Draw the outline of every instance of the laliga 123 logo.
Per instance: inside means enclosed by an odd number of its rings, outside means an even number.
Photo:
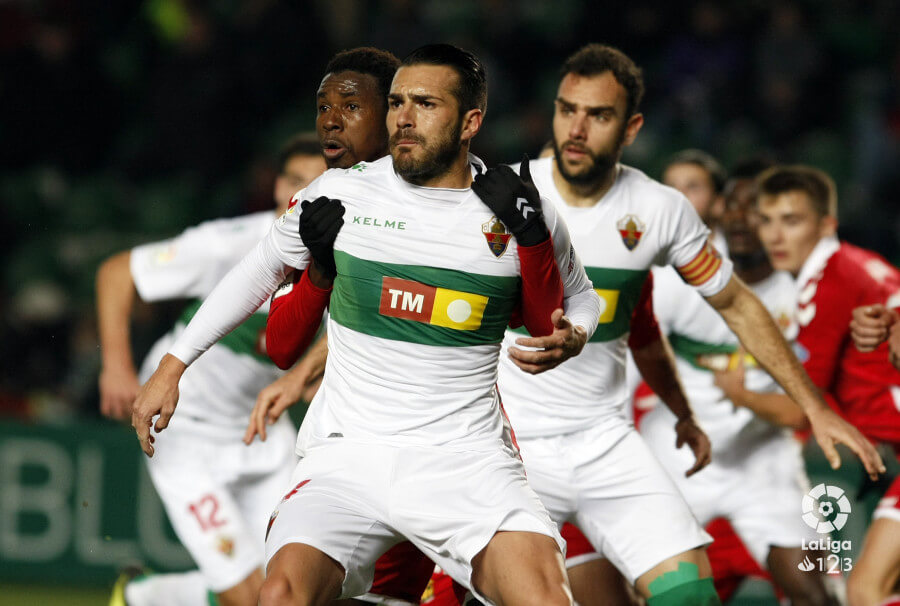
[[[850,502],[842,489],[832,485],[818,484],[809,491],[802,499],[802,520],[819,534],[827,534],[844,527],[851,512]]]

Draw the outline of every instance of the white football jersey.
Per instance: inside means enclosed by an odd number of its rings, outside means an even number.
[[[234,218],[210,221],[191,228],[172,239],[138,246],[131,250],[130,268],[138,294],[145,302],[179,298],[192,298],[197,300],[188,305],[175,327],[155,344],[144,360],[140,374],[141,383],[146,381],[156,368],[161,358],[181,333],[204,299],[227,272],[243,258],[269,231],[275,220],[274,213],[267,211]],[[178,417],[191,417],[211,426],[243,431],[260,390],[283,374],[269,359],[265,352],[264,339],[268,308],[266,304],[209,350],[205,357],[188,368],[179,384]]]
[[[559,194],[552,178],[553,158],[546,158],[531,163],[531,174],[542,196],[549,199],[569,226],[572,242],[601,300],[599,324],[582,353],[550,371],[537,375],[528,375],[519,370],[504,353],[500,358],[499,385],[503,403],[517,435],[524,438],[557,435],[604,424],[624,430],[630,422],[626,409],[625,360],[631,317],[651,265],[673,265],[700,294],[711,295],[725,287],[731,275],[731,264],[708,245],[709,231],[688,201],[677,191],[651,179],[639,170],[619,164],[614,185],[597,204],[586,208],[569,206]],[[508,331],[504,340],[504,348],[514,345],[522,331]]]
[[[760,368],[754,358],[740,348],[739,341],[718,313],[701,297],[684,284],[671,268],[655,268],[654,273],[654,310],[662,330],[668,337],[676,356],[677,368],[686,394],[699,423],[709,436],[715,456],[724,456],[728,452],[746,453],[756,442],[785,431],[759,418],[747,408],[736,408],[714,382],[714,371],[736,368],[742,356],[745,369],[745,386],[753,392],[781,392],[780,387],[770,375]],[[786,272],[777,272],[750,287],[769,311],[790,342],[796,337],[797,326],[793,318],[795,291],[791,277]],[[641,425],[659,422],[674,428],[675,417],[662,405],[645,416]]]
[[[285,267],[305,268],[309,255],[298,234],[299,200],[312,200],[322,195],[341,200],[345,209],[344,223],[334,243],[337,274],[330,302],[328,326],[329,352],[323,383],[305,420],[298,448],[335,437],[399,445],[450,445],[458,449],[489,448],[510,444],[495,388],[500,342],[520,294],[520,272],[515,240],[471,189],[418,188],[395,174],[391,157],[345,169],[330,170],[294,197],[292,205],[261,244],[212,295],[250,292],[254,298],[243,305],[245,310],[275,288]],[[597,303],[583,268],[573,252],[565,226],[551,208],[546,214],[566,295],[589,294],[595,324]],[[199,328],[173,347],[172,353],[187,362],[201,352],[214,330]],[[480,161],[470,155],[473,170],[484,168]],[[201,310],[204,319],[213,317],[214,310]],[[216,326],[227,326],[227,318]]]

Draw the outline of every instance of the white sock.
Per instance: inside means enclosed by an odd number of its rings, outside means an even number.
[[[186,573],[152,574],[145,577],[140,577],[128,583],[125,588],[125,598],[128,606],[205,606],[209,605],[208,596],[208,589],[200,572],[195,570]]]

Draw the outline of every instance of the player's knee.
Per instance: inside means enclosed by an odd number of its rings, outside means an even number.
[[[522,603],[528,606],[541,606],[545,605],[552,606],[572,606],[574,603],[570,593],[562,584],[558,587],[544,587],[537,591],[533,591]]]
[[[649,595],[647,599],[647,606],[721,606],[721,602],[715,590],[712,578],[707,576],[701,578],[697,564],[685,562],[680,562],[677,570],[669,571],[661,574],[649,583]]]
[[[299,596],[294,596],[295,590],[287,576],[279,575],[267,577],[260,589],[259,596],[259,600],[260,606],[280,606],[300,604],[298,600]]]

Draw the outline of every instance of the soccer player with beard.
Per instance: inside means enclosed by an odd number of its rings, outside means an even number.
[[[553,208],[543,211],[525,167],[519,176],[507,168],[487,170],[467,149],[481,125],[486,99],[485,71],[474,55],[447,45],[430,45],[413,52],[394,76],[387,115],[392,157],[341,171],[330,171],[295,197],[315,200],[284,216],[264,241],[220,283],[138,396],[132,421],[146,454],[153,455],[151,420],[160,413],[155,430],[165,429],[177,404],[177,382],[185,367],[273,291],[288,268],[305,269],[310,258],[336,275],[329,311],[329,353],[324,379],[298,441],[303,455],[292,480],[296,484],[270,518],[268,576],[261,592],[261,604],[323,604],[336,597],[356,595],[368,586],[376,556],[406,536],[442,567],[490,603],[572,604],[561,561],[561,538],[524,476],[494,386],[500,339],[516,305],[534,297],[520,291],[519,255],[551,255],[544,289],[564,290],[571,321],[558,310],[543,322],[553,333],[546,339],[562,343],[570,356],[580,351],[598,321],[598,302]],[[337,238],[329,242],[330,212],[337,207],[345,214]]]
[[[809,415],[814,431],[833,464],[840,464],[833,442],[845,442],[860,456],[873,476],[884,468],[872,445],[822,403],[765,307],[741,281],[731,275],[731,265],[708,244],[709,231],[683,196],[618,162],[623,148],[635,139],[644,119],[637,109],[642,90],[639,69],[618,50],[590,44],[565,61],[553,118],[555,158],[533,163],[532,174],[537,188],[569,222],[574,243],[584,259],[594,287],[605,302],[598,327],[582,355],[551,371],[532,377],[516,372],[553,358],[555,354],[518,348],[535,343],[510,331],[503,342],[508,355],[500,358],[499,385],[527,465],[529,480],[558,524],[573,518],[598,550],[609,558],[652,604],[684,604],[717,603],[703,546],[709,541],[670,479],[630,424],[626,413],[625,346],[632,309],[651,264],[673,265],[684,280],[696,288],[721,315],[751,353],[766,366]],[[675,428],[679,434],[695,425],[688,408]]]

